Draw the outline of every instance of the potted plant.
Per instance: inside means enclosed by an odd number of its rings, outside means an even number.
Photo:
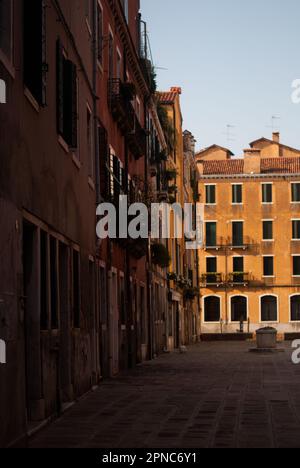
[[[176,170],[174,169],[167,169],[165,172],[165,174],[166,180],[170,182],[171,181],[175,179],[176,179],[176,178],[178,174]]]
[[[172,272],[170,273],[168,273],[167,278],[170,281],[174,281],[176,282],[178,277],[176,273]]]

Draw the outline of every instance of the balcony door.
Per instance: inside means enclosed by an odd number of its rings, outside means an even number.
[[[232,227],[232,238],[233,246],[236,247],[240,247],[244,245],[244,226],[243,222],[233,222]]]

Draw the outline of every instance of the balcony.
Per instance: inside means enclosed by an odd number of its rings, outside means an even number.
[[[204,249],[206,251],[220,251],[224,249],[226,247],[222,244],[207,243],[209,244],[205,244]]]
[[[249,273],[240,272],[236,272],[234,273],[230,273],[228,276],[228,283],[232,285],[239,285],[248,286],[250,281],[250,277]]]
[[[131,103],[130,99],[130,95],[126,92],[124,84],[120,79],[110,79],[108,82],[108,105],[114,119],[117,123],[123,134],[127,135],[135,132],[135,112]]]
[[[146,141],[147,143],[147,137],[146,132],[142,127],[136,115],[134,115],[134,130],[131,132],[127,134],[127,139],[130,150],[135,158],[137,160],[146,155],[147,146]]]
[[[229,249],[233,251],[234,250],[240,250],[247,251],[252,246],[249,244],[245,244],[242,242],[236,242],[231,245],[228,246]]]
[[[222,274],[220,273],[206,273],[201,276],[201,283],[206,286],[216,286],[218,287],[223,284],[222,278]]]

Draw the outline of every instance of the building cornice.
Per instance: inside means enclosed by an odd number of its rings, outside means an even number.
[[[284,174],[246,174],[224,175],[200,175],[200,181],[211,180],[233,180],[242,179],[247,180],[268,179],[274,180],[283,179],[293,179],[295,178],[300,179],[300,173],[295,173],[293,174],[288,173]]]
[[[140,89],[146,97],[150,94],[149,87],[144,77],[139,58],[136,51],[123,11],[120,0],[107,0],[110,7],[114,17],[118,31],[130,65],[134,74],[136,80],[139,85]]]

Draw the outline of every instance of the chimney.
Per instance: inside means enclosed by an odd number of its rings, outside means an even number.
[[[182,88],[180,87],[171,87],[170,91],[179,95],[183,94],[182,93]]]
[[[261,171],[261,151],[258,149],[248,149],[244,150],[244,173],[247,174],[259,174]]]
[[[278,143],[280,143],[280,133],[278,132],[273,132],[273,142]]]

